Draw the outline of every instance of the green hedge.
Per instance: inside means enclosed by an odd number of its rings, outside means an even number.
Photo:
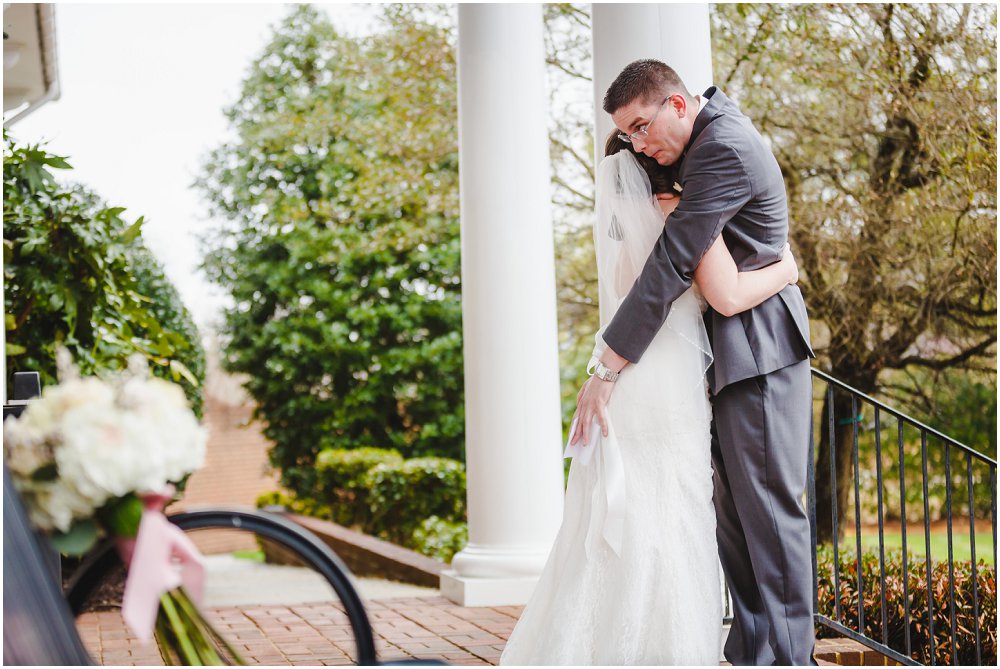
[[[947,562],[938,562],[931,567],[931,588],[928,588],[926,565],[923,558],[908,555],[908,573],[906,579],[909,598],[909,629],[913,659],[923,664],[932,664],[927,622],[928,592],[932,593],[933,608],[934,658],[937,664],[952,665],[954,652],[951,642],[949,571]],[[976,642],[974,620],[972,562],[957,560],[954,564],[957,664],[976,665]],[[996,567],[981,561],[977,565],[977,586],[979,598],[979,624],[982,664],[994,665],[997,657]],[[901,550],[886,554],[885,569],[888,646],[905,654],[904,578]],[[881,590],[878,551],[867,551],[862,554],[861,564],[864,598],[865,636],[882,641]],[[858,630],[857,566],[854,553],[846,552],[839,555],[841,623],[853,629]],[[824,545],[818,552],[818,612],[836,621],[832,550]],[[839,636],[821,625],[817,634],[822,637]]]
[[[256,501],[257,508],[263,508],[271,506],[279,506],[295,514],[330,520],[334,520],[331,507],[311,498],[305,497],[301,498],[278,491],[272,491],[260,495]]]
[[[280,505],[295,513],[326,519],[393,542],[447,562],[467,543],[465,496],[466,481],[464,464],[447,458],[428,457],[405,460],[394,449],[361,448],[356,449],[327,449],[318,455],[315,476],[314,494],[310,496],[292,496],[279,492],[268,493],[258,498],[257,506]]]
[[[325,449],[318,454],[316,464],[316,485],[315,498],[331,507],[332,521],[345,526],[367,526],[371,521],[372,516],[369,504],[369,489],[365,484],[365,476],[370,469],[381,464],[399,465],[403,462],[402,454],[393,449],[384,449],[369,447],[353,449]]]
[[[450,563],[455,553],[459,552],[468,542],[468,524],[463,521],[451,521],[434,516],[422,520],[421,525],[414,530],[409,542],[409,547],[422,553]]]
[[[447,458],[426,457],[406,460],[401,463],[382,463],[369,470],[364,477],[364,486],[369,490],[368,503],[372,515],[371,528],[378,536],[407,545],[416,530],[424,520],[434,516],[454,522],[465,519],[465,498],[466,480],[464,464]]]

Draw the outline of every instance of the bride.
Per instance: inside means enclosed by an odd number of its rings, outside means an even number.
[[[797,266],[787,249],[781,262],[753,272],[739,273],[720,235],[695,270],[695,285],[675,301],[666,321],[644,355],[642,363],[623,369],[607,408],[608,437],[593,425],[591,444],[581,448],[571,464],[562,525],[532,597],[510,637],[499,662],[504,665],[718,665],[722,626],[722,597],[716,540],[710,443],[711,410],[704,378],[713,357],[702,319],[704,300],[726,316],[749,309],[797,280]],[[664,227],[664,217],[677,205],[677,199],[655,199],[653,193],[666,193],[674,185],[663,168],[612,134],[597,176],[597,215],[594,232],[598,271],[600,320],[603,331],[635,280]],[[591,364],[596,364],[605,347],[599,330]]]

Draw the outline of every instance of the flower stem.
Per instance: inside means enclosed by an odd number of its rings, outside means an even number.
[[[173,592],[182,611],[197,625],[211,652],[219,664],[225,663],[219,653],[219,645],[221,645],[229,656],[229,664],[236,665],[244,665],[245,662],[239,653],[204,617],[192,601],[184,588],[180,587]]]
[[[156,623],[154,630],[154,637],[156,642],[162,659],[166,665],[174,665],[179,664],[180,659],[175,649],[173,633],[165,616],[162,612],[158,612]]]
[[[170,593],[166,593],[160,597],[161,609],[167,617],[179,646],[177,649],[180,655],[180,659],[188,665],[192,666],[201,664],[199,656],[188,636],[186,628],[180,617]]]

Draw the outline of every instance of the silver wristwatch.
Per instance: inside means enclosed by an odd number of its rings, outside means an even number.
[[[605,381],[612,382],[616,381],[620,373],[612,370],[601,362],[598,362],[593,375]]]

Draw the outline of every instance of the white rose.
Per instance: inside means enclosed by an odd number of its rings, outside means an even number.
[[[62,532],[68,531],[75,520],[88,518],[92,516],[96,509],[89,500],[72,487],[57,481],[22,492],[29,516],[33,523],[42,530],[58,530]]]
[[[121,412],[109,411],[95,414],[85,409],[69,411],[62,420],[63,433],[62,442],[55,455],[60,477],[72,483],[79,491],[99,504],[111,497],[120,497],[132,491],[135,472],[139,467],[137,454],[130,453],[126,447],[125,428],[122,424]]]
[[[49,431],[40,428],[23,418],[10,418],[4,422],[4,446],[5,458],[12,475],[16,477],[30,477],[40,468],[53,462],[53,454],[48,442],[50,435]]]
[[[43,390],[42,400],[50,403],[52,414],[58,418],[75,409],[86,406],[93,411],[109,410],[115,405],[115,391],[105,382],[95,377],[89,377],[82,379],[76,379],[54,386],[50,386]]]
[[[150,377],[136,366],[113,382],[70,376],[59,385],[47,387],[41,398],[32,402],[18,421],[9,421],[4,428],[5,450],[17,488],[21,491],[33,520],[42,529],[68,530],[74,520],[89,517],[109,500],[135,492],[158,492],[197,469],[204,461],[207,431],[199,425],[179,385]],[[55,462],[58,472],[57,481],[33,481],[31,476],[39,467]]]
[[[123,388],[123,400],[133,414],[141,419],[147,427],[150,455],[162,466],[162,475],[167,480],[176,482],[203,465],[207,435],[199,425],[180,387],[157,378],[139,380],[133,378]]]

